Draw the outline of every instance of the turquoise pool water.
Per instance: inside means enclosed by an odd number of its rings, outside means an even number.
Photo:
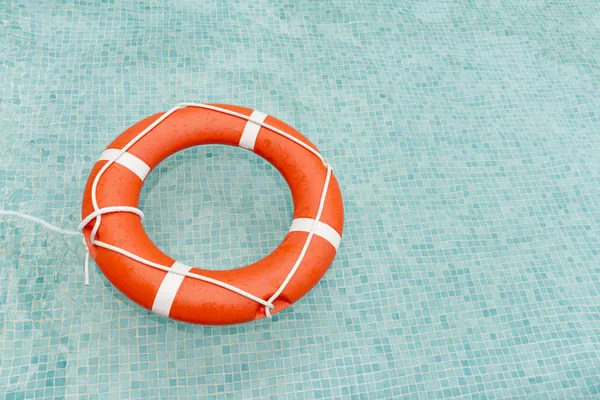
[[[69,229],[78,224],[81,193],[93,162],[115,135],[141,118],[183,101],[239,104],[266,112],[290,123],[315,142],[334,167],[345,198],[346,228],[337,258],[321,283],[298,303],[273,319],[232,327],[195,327],[156,316],[129,302],[93,267],[90,286],[83,285],[81,240],[51,233],[15,218],[0,218],[0,398],[145,399],[157,398],[316,399],[462,398],[467,399],[600,399],[600,65],[600,7],[596,1],[531,1],[435,2],[431,1],[235,2],[81,0],[77,1],[8,0],[0,3],[0,209],[23,211]],[[261,258],[277,245],[289,227],[292,212],[288,188],[275,170],[251,153],[238,149],[213,146],[188,150],[168,160],[148,178],[141,201],[149,234],[163,250],[188,264],[212,268],[232,268]]]

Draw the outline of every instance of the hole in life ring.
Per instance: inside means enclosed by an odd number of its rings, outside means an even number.
[[[175,154],[164,161],[153,170],[144,182],[139,203],[146,216],[143,225],[149,236],[160,249],[170,256],[186,264],[204,269],[225,270],[238,268],[262,259],[281,243],[289,229],[293,213],[293,203],[289,187],[279,172],[268,162],[251,152],[240,148],[220,145],[206,145],[190,148]]]

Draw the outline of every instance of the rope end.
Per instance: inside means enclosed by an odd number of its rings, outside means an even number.
[[[85,286],[89,286],[89,258],[90,254],[86,247],[86,252],[84,260],[84,282]]]
[[[267,318],[272,319],[271,309],[272,310],[276,309],[274,308],[276,307],[272,304],[265,306],[265,313]]]

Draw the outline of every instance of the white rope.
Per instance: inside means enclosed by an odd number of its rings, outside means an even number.
[[[161,122],[178,109],[181,107],[176,106],[161,116],[141,132],[119,151],[118,155],[104,164],[94,179],[91,191],[92,204],[95,212],[99,211],[99,208],[96,197],[96,190],[99,179],[104,172],[132,146]],[[101,215],[98,215],[90,236],[90,243],[93,243],[101,223]]]
[[[268,308],[273,308],[272,304],[241,289],[234,286],[218,280],[198,274],[187,272],[182,272],[172,268],[150,261],[118,247],[96,240],[92,243],[98,247],[102,247],[120,254],[139,262],[157,269],[167,272],[196,279],[216,285],[232,291],[263,305]]]
[[[77,227],[77,228],[79,234],[88,224],[90,222],[95,218],[100,216],[104,214],[122,212],[126,212],[135,214],[139,216],[142,222],[144,219],[144,213],[137,208],[129,206],[112,206],[108,207],[105,207],[91,213],[85,218],[82,221]]]
[[[232,111],[218,107],[204,104],[186,103],[182,103],[173,108],[176,109],[187,107],[194,107],[207,109],[238,117],[252,122],[256,124],[266,128],[278,134],[283,136],[299,145],[307,150],[313,154],[326,166],[328,165],[324,158],[320,154],[319,152],[314,149],[298,139],[287,133],[269,124],[259,121],[252,120],[250,117],[243,114]]]
[[[23,213],[14,211],[0,210],[0,216],[4,215],[9,216],[13,216],[33,222],[43,226],[47,229],[51,231],[57,232],[65,235],[76,236],[82,235],[79,231],[76,231],[64,229],[51,224],[39,218]]]
[[[64,235],[75,236],[79,236],[83,234],[78,230],[76,231],[64,229],[57,226],[51,224],[39,218],[23,213],[14,211],[0,210],[0,216],[4,215],[9,216],[13,216],[36,223],[42,226],[51,231],[57,232]],[[87,287],[89,284],[89,251],[86,245],[85,247],[86,252],[84,260],[84,283]],[[85,238],[83,238],[84,246],[85,244]]]
[[[264,306],[266,316],[271,318],[271,311],[276,307],[272,304],[281,294],[293,277],[303,260],[314,235],[323,211],[326,196],[332,172],[332,168],[317,151],[296,138],[283,131],[263,122],[255,121],[245,115],[218,107],[202,104],[182,103],[166,112],[141,132],[119,151],[118,156],[105,163],[94,179],[91,190],[91,197],[94,211],[84,218],[78,226],[76,231],[63,229],[48,223],[38,218],[20,212],[0,210],[0,215],[14,216],[37,223],[52,231],[72,236],[81,235],[83,230],[91,221],[96,219],[90,235],[89,244],[110,250],[148,266],[171,273],[199,280],[216,285],[239,294]],[[102,215],[110,213],[123,212],[137,214],[143,222],[144,215],[142,211],[137,208],[128,206],[113,206],[100,208],[96,197],[97,185],[104,172],[130,148],[144,136],[177,110],[186,107],[195,107],[208,109],[234,116],[253,122],[287,138],[317,156],[326,167],[327,172],[318,210],[312,226],[304,245],[298,258],[283,282],[275,293],[266,301],[239,288],[222,281],[198,274],[178,271],[167,266],[153,262],[116,246],[97,240],[96,237],[101,223]],[[86,252],[84,263],[85,286],[89,285],[89,251],[84,237]]]
[[[143,212],[137,208],[125,206],[117,206],[113,207],[106,207],[92,213],[79,224],[76,231],[61,228],[51,224],[39,218],[23,213],[14,211],[0,210],[0,215],[13,216],[36,223],[51,231],[71,236],[82,236],[86,252],[84,260],[84,282],[85,286],[89,286],[89,250],[86,243],[85,238],[82,233],[83,228],[94,218],[103,214],[118,212],[128,212],[136,214],[143,220],[144,216]]]
[[[86,253],[85,252],[84,263],[84,282],[85,286],[89,286],[89,261],[90,253],[85,238],[81,232],[83,238],[83,242]]]
[[[97,217],[100,218],[104,214],[114,213],[119,212],[126,212],[135,214],[139,216],[141,221],[145,220],[144,219],[144,213],[137,208],[128,206],[112,206],[99,209],[91,213],[77,226],[78,234],[83,234],[83,230],[87,224]],[[89,251],[84,235],[83,240],[86,251],[84,262],[84,277],[85,285],[88,286],[89,284]]]
[[[318,211],[308,236],[300,254],[294,265],[288,274],[286,278],[277,291],[269,298],[268,302],[271,303],[279,297],[298,269],[307,251],[320,219],[324,206],[327,191],[332,171],[330,166],[327,166],[327,173],[319,206]],[[267,317],[271,318],[270,309],[266,307],[265,312]]]
[[[203,104],[183,103],[174,107],[165,113],[143,130],[120,150],[117,156],[104,164],[93,181],[91,192],[92,203],[94,211],[82,221],[78,228],[83,229],[92,219],[96,218],[94,226],[90,235],[90,244],[105,248],[118,253],[148,266],[165,271],[211,283],[239,294],[264,306],[266,317],[271,317],[270,310],[275,308],[272,302],[279,297],[296,272],[303,260],[319,222],[323,209],[332,169],[318,152],[298,139],[279,129],[260,121],[254,121],[249,116],[218,107]],[[287,138],[317,156],[327,168],[327,173],[320,201],[318,212],[303,248],[296,262],[277,291],[266,301],[255,296],[239,288],[218,280],[198,274],[187,272],[181,272],[160,264],[150,261],[118,247],[96,240],[96,235],[101,223],[101,215],[109,211],[101,212],[109,207],[101,209],[97,203],[96,192],[98,183],[103,173],[131,147],[174,112],[185,107],[192,107],[203,108],[238,117],[253,122]],[[135,213],[137,209],[130,207],[123,207],[122,211]],[[111,208],[111,212],[119,212],[118,208]]]

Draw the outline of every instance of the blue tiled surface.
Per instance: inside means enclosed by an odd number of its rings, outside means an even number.
[[[77,225],[82,190],[93,161],[112,138],[137,120],[183,101],[232,103],[258,109],[291,123],[316,143],[334,167],[344,194],[346,210],[345,234],[337,259],[321,283],[301,301],[274,319],[233,327],[195,327],[154,316],[125,299],[94,268],[90,287],[83,287],[81,268],[84,251],[80,239],[62,237],[15,219],[0,219],[0,397],[7,399],[40,398],[252,398],[321,399],[463,398],[600,399],[600,189],[600,38],[600,8],[597,1],[379,2],[359,1],[308,2],[85,1],[11,0],[0,5],[0,208],[27,212],[67,228]],[[149,177],[142,198],[149,235],[168,253],[189,264],[228,269],[258,259],[275,247],[289,226],[291,215],[289,192],[280,175],[249,152],[216,146],[188,150],[168,160]]]

